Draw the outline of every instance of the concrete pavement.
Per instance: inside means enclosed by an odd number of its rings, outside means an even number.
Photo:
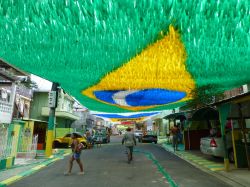
[[[188,162],[197,168],[204,172],[221,180],[225,182],[229,185],[236,187],[246,187],[250,186],[250,171],[246,169],[235,169],[234,164],[230,164],[230,166],[231,170],[228,172],[224,171],[224,167],[223,160],[222,158],[220,161],[212,159],[212,157],[209,157],[200,153],[197,153],[197,151],[184,151],[184,149],[180,148],[179,151],[174,152],[173,148],[171,144],[162,143],[161,146],[166,150],[171,153]]]
[[[125,150],[121,145],[113,145],[111,146],[103,146],[100,148],[96,148],[89,150],[85,150],[82,154],[82,158],[84,165],[85,175],[81,176],[77,175],[77,172],[79,172],[79,169],[75,162],[73,168],[72,175],[68,176],[63,175],[64,171],[67,170],[68,162],[69,157],[63,160],[59,160],[54,164],[49,166],[42,170],[9,186],[17,187],[15,186],[24,186],[28,187],[37,186],[38,183],[40,187],[51,187],[76,186],[103,187],[113,187],[138,186],[151,187],[153,184],[155,187],[170,186],[166,178],[159,172],[157,167],[153,164],[152,160],[148,159],[143,153],[136,152],[134,156],[134,160],[131,164],[127,164]]]
[[[15,164],[15,166],[9,169],[1,170],[0,173],[0,187],[8,186],[9,185],[40,170],[41,169],[55,162],[60,159],[61,159],[65,158],[63,157],[69,155],[69,151],[67,150],[61,150],[59,153],[55,154],[50,158],[45,158],[43,157],[39,159],[30,160],[22,159],[16,159]]]
[[[78,166],[74,162],[73,173],[71,176],[64,176],[63,173],[67,168],[69,158],[65,158],[47,166],[30,176],[10,185],[10,186],[17,187],[25,186],[30,187],[34,186],[47,187],[59,187],[75,185],[76,186],[101,187],[119,187],[126,186],[137,187],[168,186],[183,186],[187,187],[200,186],[212,186],[225,187],[229,185],[218,179],[200,170],[169,152],[165,151],[161,146],[152,144],[138,144],[134,154],[134,160],[131,164],[127,164],[125,150],[121,143],[121,137],[116,137],[112,139],[113,143],[104,145],[100,148],[96,148],[88,150],[83,150],[82,159],[84,163],[85,175],[83,176],[76,175],[79,170]]]

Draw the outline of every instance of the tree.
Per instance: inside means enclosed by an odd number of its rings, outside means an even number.
[[[38,87],[37,83],[31,80],[30,76],[28,76],[27,79],[22,80],[20,83],[21,84],[27,88],[30,89],[38,89]]]
[[[224,98],[224,92],[220,91],[216,85],[207,85],[205,86],[197,87],[193,90],[191,92],[192,98],[189,102],[188,100],[187,103],[185,106],[185,108],[194,108],[206,106]]]

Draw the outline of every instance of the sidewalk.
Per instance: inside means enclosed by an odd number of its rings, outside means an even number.
[[[59,150],[59,151],[55,153],[50,157],[52,158],[45,158],[40,152],[40,156],[36,159],[31,160],[27,160],[22,158],[17,158],[15,162],[15,164],[12,168],[3,170],[0,170],[0,187],[4,187],[9,185],[13,183],[18,180],[19,180],[36,172],[46,166],[53,163],[58,160],[61,159],[62,159],[69,154],[70,154],[70,150]]]
[[[250,186],[250,171],[246,169],[235,169],[233,164],[230,165],[231,170],[228,172],[224,171],[224,163],[220,161],[220,162],[207,158],[204,156],[198,151],[185,151],[184,149],[184,145],[179,145],[178,149],[180,150],[175,152],[171,144],[168,144],[165,142],[163,140],[161,146],[166,150],[172,153],[186,161],[205,172],[210,174],[224,181],[233,186],[242,186],[246,187]]]

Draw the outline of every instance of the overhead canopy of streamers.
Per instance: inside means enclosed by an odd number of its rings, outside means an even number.
[[[112,114],[110,113],[106,113],[92,114],[100,117],[109,118],[125,119],[130,119],[142,117],[149,117],[160,113],[158,112],[150,112],[148,113],[139,113],[127,115],[115,114],[116,113]]]
[[[134,113],[136,112],[126,113],[93,113],[92,115],[106,119],[107,117],[110,121],[115,122],[120,122],[124,124],[129,123],[127,124],[132,124],[145,121],[146,120],[150,118],[159,114],[161,113],[158,111],[154,111],[156,112],[144,112]]]
[[[250,82],[249,70],[250,66],[250,2],[246,0],[215,1],[201,0],[76,0],[26,0],[12,1],[0,0],[0,58],[20,69],[58,83],[70,94],[91,110],[110,112],[118,112],[146,110],[160,110],[174,108],[182,105],[188,100],[192,99],[192,90],[201,87],[213,87],[209,91],[214,93],[230,89]]]

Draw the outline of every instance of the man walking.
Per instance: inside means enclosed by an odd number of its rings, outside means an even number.
[[[122,144],[126,146],[127,151],[128,155],[128,163],[130,163],[132,161],[133,157],[133,148],[136,144],[136,140],[133,132],[131,132],[131,128],[129,127],[125,130],[127,131],[124,135],[123,139],[122,140]]]

